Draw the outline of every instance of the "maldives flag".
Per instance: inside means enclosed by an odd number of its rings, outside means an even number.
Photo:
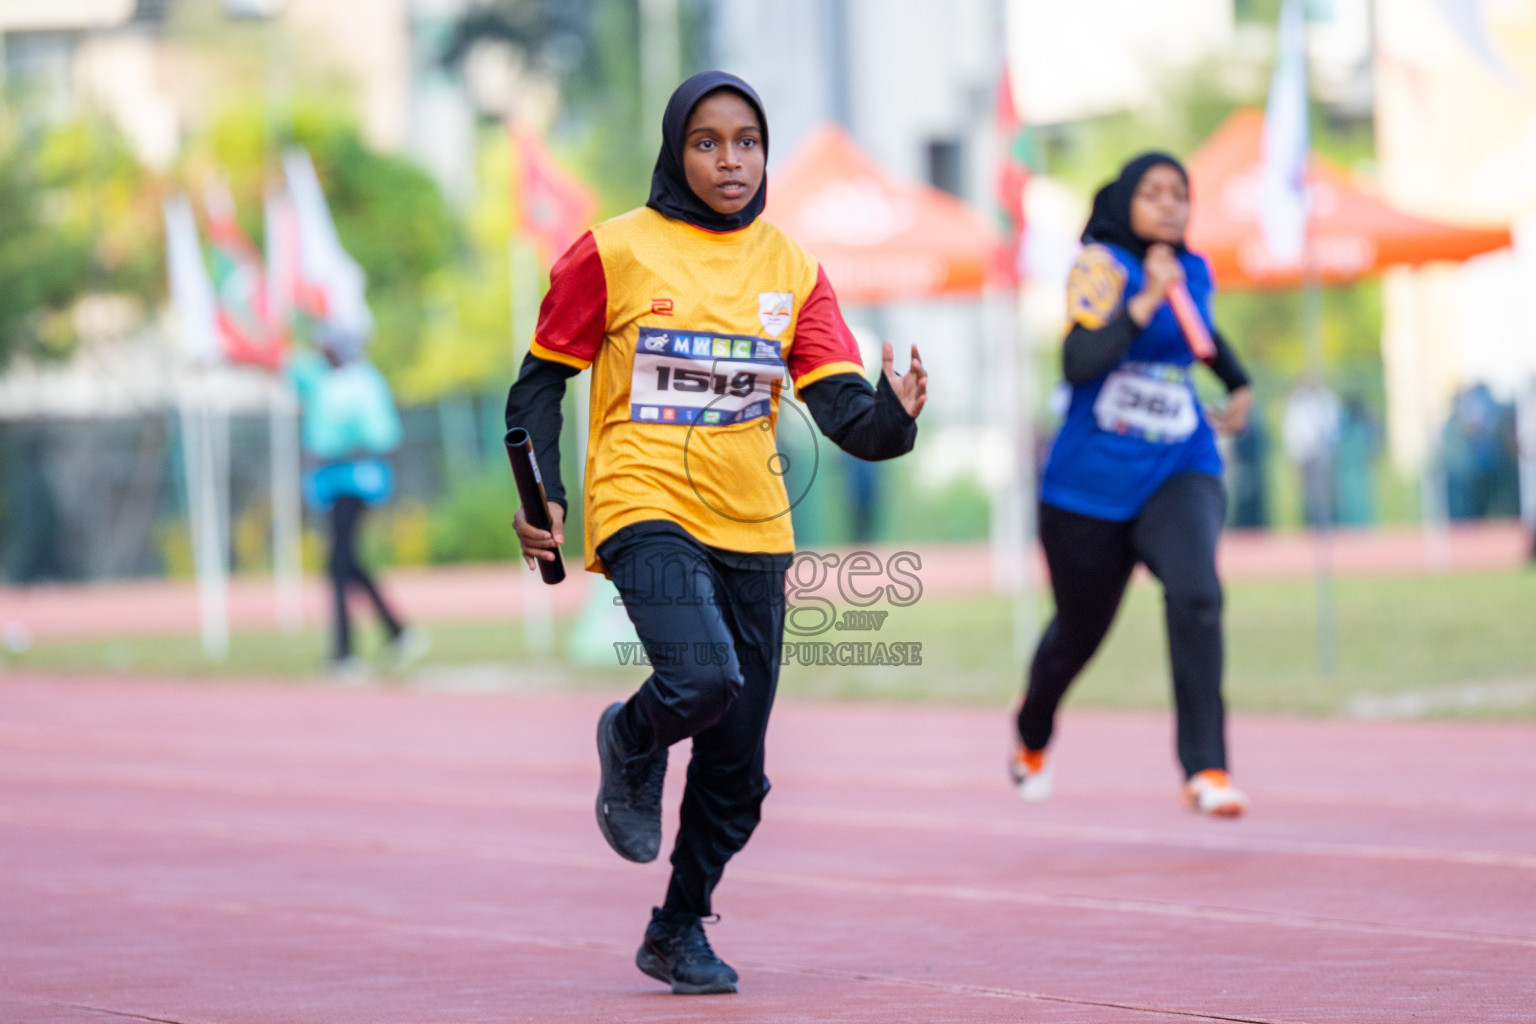
[[[281,368],[287,341],[285,331],[272,315],[262,257],[238,223],[232,197],[223,181],[214,181],[205,189],[205,204],[208,216],[214,290],[217,301],[217,323],[226,357],[232,362],[253,364],[276,370]]]
[[[1010,75],[1005,61],[998,83],[995,105],[995,135],[1000,154],[996,178],[997,203],[1007,223],[1006,242],[1000,256],[1000,269],[1009,281],[1016,283],[1024,276],[1025,191],[1031,175],[1027,160],[1031,142],[1027,129],[1021,122],[1014,104]]]
[[[588,186],[561,168],[538,137],[525,129],[510,128],[516,157],[515,190],[516,231],[534,238],[545,266],[551,265],[570,247],[591,224],[597,209],[596,197]]]

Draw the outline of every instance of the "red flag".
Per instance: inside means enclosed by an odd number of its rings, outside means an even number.
[[[205,197],[212,251],[217,302],[217,321],[226,357],[233,362],[256,364],[275,371],[281,367],[286,346],[286,333],[272,315],[262,257],[238,223],[232,197],[223,182],[212,182],[206,190]]]
[[[1025,227],[1024,193],[1030,177],[1030,170],[1023,156],[1028,144],[1013,99],[1010,74],[1005,59],[999,80],[995,105],[995,132],[1000,155],[996,179],[997,202],[1007,222],[1007,239],[999,261],[1008,280],[1016,282],[1023,276],[1023,243]]]
[[[515,230],[534,239],[546,266],[550,265],[574,243],[592,222],[597,210],[596,197],[588,186],[561,168],[538,137],[529,131],[511,128],[517,158],[516,182],[517,214]]]

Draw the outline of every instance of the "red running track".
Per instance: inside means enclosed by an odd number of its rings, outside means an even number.
[[[631,957],[666,867],[629,865],[607,851],[591,819],[596,770],[591,734],[603,694],[440,695],[398,690],[7,678],[0,683],[0,1021],[84,1024],[131,1020],[187,1024],[672,1021],[1391,1022],[1530,1022],[1536,1005],[1536,797],[1530,792],[1536,728],[1529,725],[1341,722],[1239,717],[1232,726],[1238,773],[1257,809],[1241,823],[1200,820],[1176,806],[1169,720],[1159,715],[1067,713],[1058,742],[1058,795],[1044,806],[1019,803],[1003,783],[1004,713],[930,706],[785,702],[770,733],[771,794],[760,833],[726,873],[710,938],[744,976],[737,997],[673,997],[634,969]],[[683,758],[675,752],[669,799],[674,807]]]

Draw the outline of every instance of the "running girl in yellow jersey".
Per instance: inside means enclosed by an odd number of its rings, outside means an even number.
[[[859,354],[825,273],[798,244],[759,217],[765,205],[768,126],[757,93],[735,75],[707,71],[684,82],[669,99],[648,204],[592,228],[554,266],[532,346],[507,401],[507,424],[529,430],[551,507],[553,530],[544,532],[515,519],[525,557],[549,559],[563,538],[565,497],[559,471],[560,403],[568,378],[591,366],[590,426],[583,508],[585,567],[610,576],[649,655],[652,673],[628,701],[610,706],[597,723],[601,778],[596,817],[605,840],[624,858],[645,863],[659,855],[662,782],[670,746],[693,739],[666,900],[654,910],[636,961],[641,970],[683,994],[736,992],[737,973],[712,952],[701,925],[725,865],[756,827],[769,784],[764,772],[764,738],[777,680],[784,625],[784,576],[793,555],[793,537],[775,432],[781,389],[789,381],[821,431],[857,458],[884,460],[911,450],[927,380],[915,346],[906,375],[896,374],[888,343],[877,389],[865,382]]]

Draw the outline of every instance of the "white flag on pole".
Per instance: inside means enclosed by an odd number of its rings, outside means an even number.
[[[1510,86],[1522,86],[1521,76],[1513,72],[1492,41],[1492,35],[1486,20],[1487,10],[1490,6],[1487,0],[1438,0],[1437,5],[1465,44],[1478,58],[1491,73]]]
[[[184,196],[175,196],[166,200],[164,207],[171,297],[181,323],[183,349],[196,364],[209,365],[222,361],[223,350],[217,325],[216,299],[202,249],[192,208]]]
[[[310,157],[304,149],[294,148],[284,154],[285,175],[298,225],[299,289],[301,300],[312,296],[319,299],[317,312],[322,324],[322,332],[335,340],[361,348],[373,334],[374,320],[366,302],[366,277],[360,266],[343,248]]]
[[[1283,0],[1277,32],[1278,52],[1266,108],[1262,149],[1260,226],[1265,243],[1274,262],[1283,266],[1298,264],[1302,260],[1306,239],[1309,199],[1306,186],[1308,147],[1307,74],[1304,32],[1304,0]]]

